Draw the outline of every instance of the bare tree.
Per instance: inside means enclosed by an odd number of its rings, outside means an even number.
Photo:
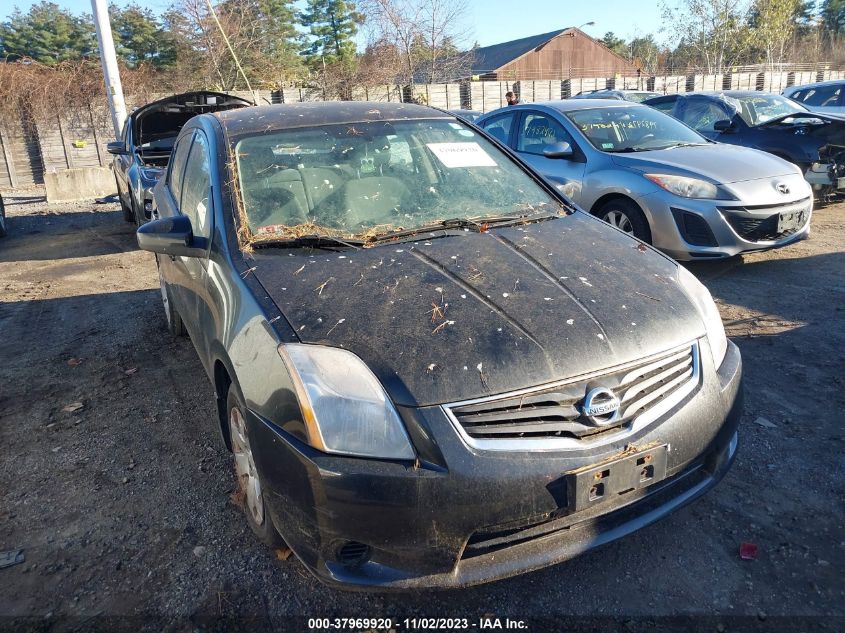
[[[748,29],[746,19],[748,12],[748,0],[680,0],[674,5],[662,4],[664,22],[669,25],[664,30],[673,41],[695,52],[698,59],[698,65],[708,74],[721,73],[736,60],[749,45]]]
[[[237,55],[254,88],[262,84],[271,88],[290,81],[296,76],[301,67],[301,60],[294,51],[293,45],[285,41],[292,38],[286,31],[291,31],[293,27],[285,23],[287,15],[276,16],[268,12],[268,5],[258,0],[225,0],[216,5],[217,16],[221,26]],[[192,44],[192,50],[203,72],[206,85],[213,85],[223,90],[232,90],[239,86],[239,70],[209,9],[207,0],[177,0],[174,10],[182,17],[182,36]]]
[[[458,50],[467,42],[469,32],[464,23],[468,8],[466,0],[366,0],[361,4],[375,40],[388,42],[395,46],[402,60],[401,79],[410,84],[422,79],[430,82],[453,79],[456,70],[468,70],[469,57]]]
[[[767,64],[771,67],[775,64],[780,63],[784,60],[787,47],[791,41],[796,28],[795,17],[798,7],[798,0],[755,0],[753,7],[753,19],[752,36],[755,44],[765,51]]]

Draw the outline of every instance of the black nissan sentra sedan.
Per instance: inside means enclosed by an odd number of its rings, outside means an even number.
[[[498,143],[450,114],[418,105],[342,102],[245,108],[194,117],[182,129],[166,174],[154,190],[159,217],[137,231],[140,247],[156,253],[170,331],[188,333],[215,388],[223,440],[232,451],[240,496],[251,529],[267,544],[286,543],[308,569],[330,584],[376,588],[457,587],[498,579],[557,563],[644,527],[704,493],[726,473],[734,457],[741,406],[741,362],[707,290],[686,270],[646,245],[574,207]]]

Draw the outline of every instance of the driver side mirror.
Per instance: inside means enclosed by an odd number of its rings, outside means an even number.
[[[141,249],[156,253],[173,256],[190,257],[203,257],[206,253],[205,243],[199,245],[198,241],[206,241],[194,238],[190,220],[185,214],[153,220],[144,224],[136,231],[138,244]]]
[[[722,132],[731,132],[735,131],[735,128],[733,122],[729,120],[719,120],[714,123],[713,127],[715,131]]]
[[[125,146],[123,141],[112,141],[107,144],[107,150],[109,154],[116,155],[128,155],[130,152],[126,150]]]
[[[543,152],[544,157],[551,159],[571,159],[574,154],[572,147],[568,142],[557,142],[548,146]]]

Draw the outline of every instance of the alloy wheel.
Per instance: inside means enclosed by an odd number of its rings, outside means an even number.
[[[237,407],[233,407],[230,412],[229,420],[232,449],[234,456],[237,481],[242,493],[245,507],[256,525],[262,525],[264,521],[264,510],[261,486],[247,436],[244,417]]]
[[[604,215],[602,219],[606,222],[612,225],[626,233],[634,234],[634,230],[631,221],[623,211],[615,210],[608,210]]]

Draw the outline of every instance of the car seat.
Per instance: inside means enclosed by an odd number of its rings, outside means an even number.
[[[344,187],[344,200],[348,225],[372,225],[382,223],[389,223],[392,219],[392,213],[401,207],[403,201],[407,201],[410,191],[401,179],[390,175],[390,143],[386,137],[375,137],[373,140],[356,149],[352,157],[352,162],[356,169],[357,177],[349,180]]]
[[[507,145],[507,135],[505,131],[502,127],[493,127],[486,130],[489,134],[501,143]]]
[[[270,147],[254,147],[239,156],[238,164],[247,216],[252,229],[273,224],[294,225],[305,222],[307,218],[308,206],[306,195],[302,180],[296,169],[281,164]]]

